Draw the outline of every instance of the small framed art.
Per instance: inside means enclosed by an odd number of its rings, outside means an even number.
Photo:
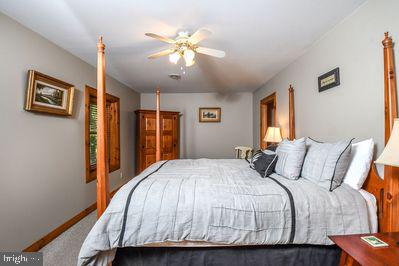
[[[49,113],[52,114],[69,116],[72,115],[74,92],[74,86],[65,82],[30,69],[28,75],[28,85],[26,93],[26,97],[25,110],[29,111]]]
[[[199,122],[220,122],[221,120],[221,108],[217,107],[205,107],[203,108],[199,108]]]
[[[318,86],[319,92],[321,92],[340,85],[340,74],[339,69],[338,67],[318,77]]]

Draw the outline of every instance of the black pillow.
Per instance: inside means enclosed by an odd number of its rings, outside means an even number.
[[[254,154],[254,156],[251,163],[251,168],[257,171],[261,176],[262,177],[266,177],[272,174],[275,168],[277,161],[277,155],[275,152],[267,151],[266,151]]]
[[[275,152],[278,146],[276,145],[270,145],[266,147],[266,150],[269,150]]]
[[[266,147],[263,151],[260,149],[253,153],[251,161],[251,164],[255,158],[260,156],[263,153],[261,152],[265,152],[270,151],[275,152],[278,146],[276,145],[270,145]]]
[[[250,164],[251,164],[251,169],[253,165],[253,164],[262,154],[263,153],[262,150],[257,150],[252,156]]]

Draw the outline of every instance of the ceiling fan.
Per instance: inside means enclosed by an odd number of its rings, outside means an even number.
[[[184,58],[187,67],[192,66],[195,62],[194,60],[196,52],[197,53],[208,55],[220,58],[222,58],[225,56],[225,52],[219,50],[208,48],[198,46],[197,44],[204,39],[211,35],[211,31],[204,29],[200,29],[190,36],[188,32],[179,32],[177,37],[173,39],[165,37],[152,33],[145,33],[145,35],[170,44],[174,44],[174,47],[170,48],[148,56],[149,59],[154,59],[163,56],[169,55],[169,61],[172,63],[177,64],[180,58]]]

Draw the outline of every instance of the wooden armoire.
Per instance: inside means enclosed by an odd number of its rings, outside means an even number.
[[[156,114],[155,110],[136,110],[136,174],[140,173],[149,166],[155,162],[156,140],[155,136],[156,132]],[[160,115],[161,117],[161,159],[164,160],[179,159],[179,112],[161,111]]]

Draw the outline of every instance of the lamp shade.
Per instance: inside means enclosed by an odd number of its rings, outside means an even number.
[[[392,166],[399,167],[399,119],[395,119],[394,122],[393,129],[392,129],[390,137],[387,144],[384,149],[382,153],[375,162],[376,164],[380,164]]]
[[[267,142],[281,142],[282,140],[280,129],[279,127],[268,127],[266,134],[264,138],[264,141]]]

